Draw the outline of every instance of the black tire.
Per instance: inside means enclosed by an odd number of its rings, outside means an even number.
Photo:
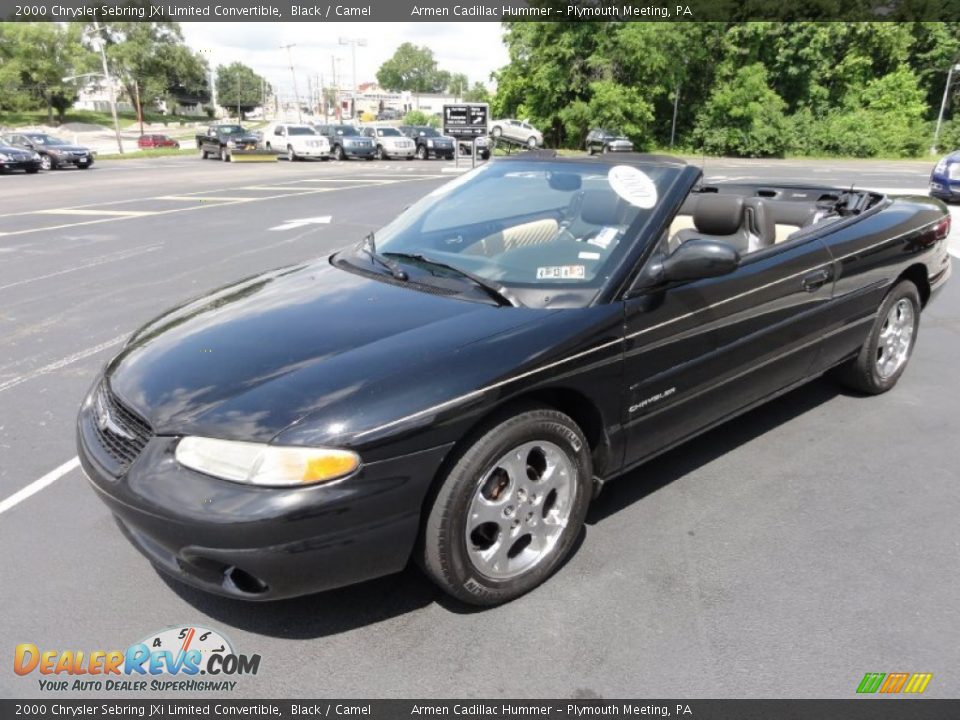
[[[287,158],[289,162],[294,162],[298,160],[298,158],[292,147],[288,145],[287,148]]]
[[[920,297],[916,286],[912,281],[904,280],[895,285],[888,293],[881,304],[868,337],[858,354],[834,370],[833,375],[842,384],[857,391],[873,395],[884,393],[894,387],[906,368],[916,344],[921,308]],[[878,368],[878,361],[882,351],[880,344],[881,335],[887,327],[891,311],[902,301],[908,303],[912,309],[912,331],[909,338],[905,358],[896,370],[885,377]]]
[[[36,167],[28,167],[30,168],[25,168],[25,172],[28,174],[34,174],[38,173],[40,168]]]
[[[418,561],[431,579],[455,598],[474,605],[491,606],[510,601],[532,590],[547,579],[570,552],[582,527],[591,495],[592,465],[589,447],[581,431],[571,417],[548,407],[524,406],[507,415],[500,415],[483,426],[473,435],[474,441],[456,457],[438,489],[424,525]],[[551,547],[530,567],[511,577],[495,578],[483,574],[470,558],[467,535],[469,509],[484,477],[505,454],[525,443],[550,442],[561,451],[575,474],[566,524]],[[541,498],[531,515],[543,512],[549,495]],[[527,508],[515,514],[517,524],[522,513],[527,518]]]
[[[378,145],[375,152],[375,156],[377,160],[384,160],[386,157],[382,145]]]
[[[220,148],[220,157],[221,161],[226,162],[230,162],[230,155],[225,148]]]
[[[535,137],[531,136],[532,137],[529,137],[526,144],[528,148],[533,149],[537,148],[537,141]]]
[[[419,145],[416,150],[416,157],[421,160],[426,160],[429,158],[427,150],[424,145]]]
[[[199,149],[200,156],[202,160],[204,160],[208,159],[208,154],[206,150],[201,146]]]
[[[52,157],[46,154],[41,154],[41,166],[43,170],[48,171],[52,170],[57,168],[57,165],[52,158]]]
[[[502,136],[502,130],[498,125],[491,130],[491,134],[494,138],[498,138]]]
[[[343,161],[345,158],[343,150],[340,145],[335,145],[333,149],[332,155],[335,160],[339,161]]]

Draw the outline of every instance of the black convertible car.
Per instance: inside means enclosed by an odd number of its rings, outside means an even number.
[[[638,155],[566,158],[535,152],[491,162],[435,190],[362,243],[313,262],[268,272],[175,308],[136,332],[94,385],[78,416],[78,442],[83,468],[129,540],[157,567],[191,585],[237,598],[264,600],[314,592],[401,570],[413,556],[442,588],[464,601],[488,606],[515,598],[545,580],[571,550],[592,496],[605,482],[678,443],[830,370],[864,394],[888,391],[903,373],[916,341],[920,312],[951,274],[946,242],[951,220],[940,201],[855,190],[769,184],[704,184],[699,169],[669,158]]]

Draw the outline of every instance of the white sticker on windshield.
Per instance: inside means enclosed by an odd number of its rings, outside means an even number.
[[[608,181],[617,195],[632,205],[645,209],[651,209],[656,205],[658,194],[656,186],[647,174],[637,168],[630,166],[621,165],[611,168],[608,174]]]
[[[586,270],[585,265],[567,265],[565,266],[556,266],[538,267],[536,271],[536,279],[584,279]]]
[[[619,233],[619,228],[607,226],[603,228],[593,237],[587,240],[588,243],[602,248],[606,250]]]
[[[598,252],[582,252],[584,251],[578,253],[578,259],[587,260],[598,260],[601,258],[601,254]]]

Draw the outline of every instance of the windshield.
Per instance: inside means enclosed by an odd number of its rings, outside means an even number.
[[[58,138],[47,135],[29,135],[28,138],[29,139],[36,144],[48,146],[58,146],[67,145],[68,143]]]
[[[440,133],[436,129],[429,127],[421,127],[417,128],[417,132],[422,136],[429,137],[439,137]]]
[[[244,133],[244,129],[238,125],[226,125],[224,126],[219,126],[219,132],[223,134],[228,135],[240,134]]]
[[[336,134],[340,135],[349,136],[354,136],[362,134],[353,126],[348,125],[338,125],[333,128]]]
[[[679,167],[663,165],[611,165],[589,162],[514,160],[486,164],[431,192],[374,235],[379,254],[422,254],[502,285],[544,289],[559,286],[599,290],[630,246],[627,230],[648,218],[660,198],[680,173]]]
[[[288,135],[294,136],[295,135],[316,135],[316,132],[312,128],[306,127],[297,127],[293,126],[288,128]]]
[[[393,128],[378,128],[376,131],[379,136],[384,137],[403,136],[397,129]]]

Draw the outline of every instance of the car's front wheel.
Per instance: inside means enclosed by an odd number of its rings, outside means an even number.
[[[570,551],[582,527],[591,493],[592,466],[589,447],[578,425],[565,414],[547,407],[534,407],[484,427],[447,472],[424,525],[420,563],[431,578],[446,591],[460,600],[477,605],[496,605],[519,597],[547,579]]]
[[[297,160],[297,156],[292,146],[287,145],[287,158],[289,162],[293,162]]]
[[[921,304],[917,287],[911,281],[905,280],[899,283],[889,292],[881,305],[869,335],[857,356],[838,368],[836,374],[839,381],[851,388],[869,394],[879,394],[893,388],[905,370],[915,345],[918,332]]]
[[[41,157],[41,166],[43,170],[47,171],[51,170],[55,167],[54,163],[52,159],[49,155],[43,154]]]
[[[333,149],[333,158],[338,161],[344,160],[344,151],[340,145],[336,145]]]
[[[426,160],[428,157],[426,146],[421,145],[417,147],[416,154],[417,158],[421,160]]]
[[[535,149],[537,146],[537,139],[532,136],[527,139],[527,147],[531,149]]]

